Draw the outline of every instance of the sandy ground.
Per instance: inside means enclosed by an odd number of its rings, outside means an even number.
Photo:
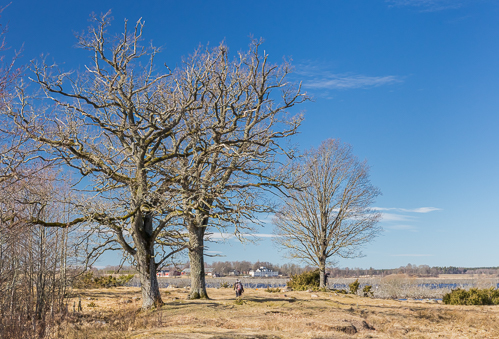
[[[231,338],[243,339],[300,338],[328,339],[333,338],[499,338],[499,306],[449,306],[433,301],[400,301],[365,298],[328,292],[292,292],[268,293],[263,290],[247,289],[242,299],[238,302],[232,289],[208,289],[210,300],[187,300],[187,290],[171,288],[162,290],[164,306],[157,310],[141,311],[140,289],[122,287],[110,289],[74,291],[82,300],[83,311],[75,314],[58,328],[53,330],[57,335],[68,338],[206,338],[214,339]]]

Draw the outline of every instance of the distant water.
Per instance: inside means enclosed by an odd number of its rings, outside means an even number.
[[[415,286],[423,288],[434,289],[452,289],[463,288],[465,289],[474,287],[473,286],[473,284],[467,284],[447,283],[422,283],[424,284],[419,284],[415,285]],[[331,283],[330,288],[339,290],[343,289],[347,290],[349,288],[348,284],[332,284]],[[499,290],[499,282],[496,286]],[[373,285],[374,288],[378,287],[378,285]],[[365,284],[364,283],[361,287],[365,286]]]
[[[259,283],[243,282],[243,286],[246,288],[266,288],[287,287],[285,282],[276,283],[278,282]],[[158,283],[160,288],[168,288],[169,286],[180,287],[190,286],[190,282],[186,282],[182,281],[182,286],[179,286],[179,281],[174,281],[170,282],[159,280]],[[209,282],[205,284],[206,288],[216,288],[220,287],[220,282]],[[140,287],[141,285],[140,281],[131,281],[124,285],[130,287]]]
[[[441,283],[424,283],[422,284],[417,284],[416,286],[421,288],[434,289],[453,289],[462,288],[467,289],[473,287],[473,284]],[[267,288],[286,287],[286,282],[280,282],[270,281],[267,283],[261,283],[243,282],[243,286],[246,288]],[[160,280],[158,282],[160,288],[166,288],[172,285],[176,287],[181,287],[190,286],[190,281],[181,281],[184,283],[183,286],[179,286],[179,281],[177,280],[171,282]],[[336,283],[331,285],[330,283],[329,288],[340,290],[349,290],[348,284],[340,284]],[[131,287],[140,287],[141,285],[140,281],[132,280],[125,285]],[[220,287],[220,282],[209,282],[205,284],[207,288],[215,288]],[[362,284],[359,288],[363,288],[366,284]],[[379,285],[373,285],[373,288],[377,288]],[[499,289],[499,282],[496,287]]]
[[[428,298],[424,299],[420,299],[414,298],[410,300],[419,301],[423,301],[428,300]],[[439,298],[433,298],[430,300],[435,300],[440,301],[443,299]],[[406,299],[404,298],[402,299],[396,299],[400,301],[406,301],[410,299]]]

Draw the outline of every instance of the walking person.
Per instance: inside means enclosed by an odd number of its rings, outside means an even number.
[[[234,285],[234,289],[236,292],[236,298],[240,297],[244,291],[244,289],[243,285],[239,279],[237,279]]]

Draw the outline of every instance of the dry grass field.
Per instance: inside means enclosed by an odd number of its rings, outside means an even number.
[[[243,339],[256,338],[260,339],[281,338],[314,338],[318,339],[335,338],[499,338],[499,306],[449,306],[433,301],[401,301],[363,298],[351,295],[336,295],[330,292],[301,292],[269,293],[262,290],[248,289],[239,303],[231,289],[209,289],[210,300],[186,300],[187,290],[179,288],[162,289],[164,305],[161,309],[141,312],[140,289],[121,286],[121,288],[75,291],[81,298],[83,311],[73,315],[51,330],[55,337],[74,338],[208,338],[216,339],[229,338]]]

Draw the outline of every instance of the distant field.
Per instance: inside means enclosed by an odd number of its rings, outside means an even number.
[[[170,288],[161,290],[165,304],[161,309],[152,311],[140,311],[141,301],[132,298],[140,296],[140,290],[136,288],[121,288],[75,291],[83,300],[83,313],[74,315],[52,331],[62,338],[173,338],[204,338],[217,339],[230,338],[243,339],[298,338],[321,339],[346,338],[499,338],[499,306],[448,306],[434,301],[422,302],[363,298],[351,295],[336,295],[330,292],[309,293],[305,292],[268,293],[261,289],[247,289],[240,304],[236,303],[234,292],[230,289],[208,289],[211,300],[186,300],[187,289]]]

